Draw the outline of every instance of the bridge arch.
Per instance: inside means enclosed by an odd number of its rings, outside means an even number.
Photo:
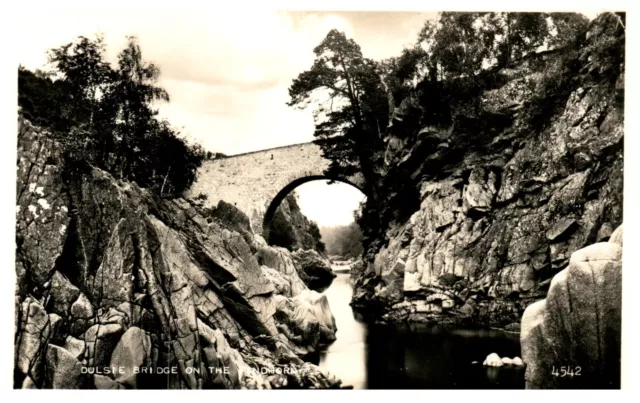
[[[326,172],[331,162],[325,158],[320,147],[313,143],[301,143],[204,161],[198,170],[196,180],[184,196],[191,199],[205,196],[204,206],[214,208],[220,200],[233,204],[249,216],[253,231],[257,234],[263,235],[263,226],[267,212],[271,218],[283,198],[294,188],[304,183],[321,179],[333,180],[350,184],[361,190],[364,188],[364,177],[360,173],[344,178],[327,176]]]
[[[366,195],[360,182],[356,180],[346,178],[331,176],[321,173],[317,174],[311,174],[289,178],[289,183],[283,187],[272,197],[271,197],[267,208],[265,212],[262,224],[262,236],[268,240],[272,220],[278,208],[287,195],[291,193],[295,189],[303,184],[315,181],[322,180],[344,183],[356,188]]]

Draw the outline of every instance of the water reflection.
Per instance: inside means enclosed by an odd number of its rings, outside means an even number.
[[[501,356],[513,357],[520,354],[519,336],[494,330],[449,329],[418,324],[404,325],[389,325],[367,324],[355,318],[350,306],[352,290],[349,280],[349,274],[339,273],[331,286],[325,291],[338,328],[337,340],[317,357],[320,366],[342,379],[344,383],[358,389],[425,389],[464,388],[471,389],[494,388],[524,388],[524,369],[510,367],[485,368],[480,364],[488,354],[494,352]],[[471,361],[480,361],[474,365]]]

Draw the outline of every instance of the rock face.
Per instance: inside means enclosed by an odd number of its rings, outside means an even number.
[[[271,245],[284,247],[291,251],[310,249],[319,252],[324,252],[324,245],[321,240],[321,235],[318,227],[316,223],[311,221],[305,216],[301,212],[297,203],[295,190],[287,195],[275,212],[268,230],[263,228],[263,233],[267,242]]]
[[[314,250],[299,250],[291,254],[299,271],[299,275],[300,277],[310,289],[315,290],[323,289],[329,286],[337,275],[333,271],[329,261],[321,256]]]
[[[116,180],[106,172],[90,167],[80,171],[65,171],[57,146],[47,133],[19,119],[18,148],[17,215],[15,355],[14,388],[214,388],[339,387],[340,381],[298,358],[335,338],[335,323],[325,299],[310,296],[287,249],[270,247],[251,231],[248,218],[235,207],[221,203],[215,208],[202,208],[183,199],[158,199],[133,183]],[[120,371],[103,372],[104,367],[124,368]]]
[[[493,88],[486,89],[481,97],[482,108],[476,115],[459,117],[448,127],[437,127],[420,123],[429,117],[430,110],[424,104],[430,95],[418,93],[402,102],[386,135],[388,145],[381,176],[384,183],[404,180],[402,188],[388,195],[381,214],[394,217],[369,244],[366,258],[367,268],[357,279],[354,294],[354,305],[379,308],[379,318],[389,321],[470,322],[500,326],[518,323],[525,308],[546,295],[551,277],[567,266],[572,253],[589,244],[607,240],[622,221],[623,169],[623,56],[603,62],[591,54],[594,35],[589,35],[575,57],[559,52],[544,54],[513,68],[499,71]],[[534,128],[520,111],[530,104],[547,76],[570,57],[574,57],[577,83],[542,128]],[[589,32],[609,36],[614,54],[624,48],[624,32],[611,14],[604,14],[593,22]],[[415,211],[406,219],[399,215],[412,199],[415,203]]]
[[[521,343],[523,359],[527,366],[525,377],[527,388],[620,388],[622,263],[622,225],[613,234],[610,241],[593,244],[573,253],[568,267],[554,276],[546,299],[537,302],[526,309],[522,319]]]

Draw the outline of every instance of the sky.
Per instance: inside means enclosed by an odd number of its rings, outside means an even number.
[[[300,111],[287,106],[289,85],[297,75],[310,67],[314,59],[313,48],[319,44],[330,29],[337,28],[359,43],[366,58],[381,59],[399,54],[404,46],[412,46],[425,20],[435,17],[436,13],[398,12],[257,11],[253,13],[236,11],[144,10],[144,19],[135,11],[105,10],[48,10],[28,13],[29,22],[17,26],[38,27],[19,33],[18,61],[29,69],[41,68],[47,63],[46,50],[71,42],[77,35],[92,36],[98,32],[104,34],[107,47],[107,58],[114,63],[127,35],[137,35],[145,59],[156,64],[161,70],[159,85],[168,91],[171,102],[159,105],[160,113],[189,140],[200,143],[206,150],[225,153],[229,155],[314,140],[312,109]],[[346,225],[353,220],[353,212],[365,196],[354,187],[344,184],[327,185],[324,181],[314,181],[296,188],[302,213],[322,226]]]
[[[134,10],[72,10],[29,12],[27,23],[18,26],[30,27],[18,36],[18,61],[31,70],[46,65],[46,50],[72,41],[78,35],[92,36],[99,31],[105,35],[108,59],[113,62],[124,45],[126,36],[132,34],[138,37],[144,59],[154,62],[161,70],[160,85],[168,91],[171,102],[159,105],[160,114],[165,117],[188,138],[199,143],[209,151],[234,154],[313,140],[313,119],[311,110],[299,111],[287,106],[289,85],[298,74],[311,66],[314,58],[313,50],[331,28],[338,28],[359,43],[366,57],[381,59],[399,54],[403,46],[413,44],[424,21],[436,13],[342,12],[267,11],[243,12],[236,10],[147,10],[142,15]]]
[[[23,28],[16,37],[18,62],[30,69],[43,68],[47,63],[46,51],[70,42],[79,35],[92,36],[99,32],[105,36],[108,60],[115,63],[119,51],[124,47],[127,35],[135,35],[139,41],[144,59],[155,63],[161,70],[159,85],[168,91],[171,101],[159,105],[159,112],[190,141],[199,143],[208,151],[225,153],[229,155],[313,140],[314,128],[312,110],[297,110],[287,106],[289,85],[297,75],[310,67],[314,59],[313,48],[320,43],[330,29],[337,28],[360,45],[365,57],[379,60],[400,54],[403,47],[412,46],[426,20],[436,18],[436,12],[391,12],[297,11],[181,10],[145,8],[141,10],[96,9],[33,9],[20,15],[28,19],[15,25]],[[302,212],[320,225],[345,225],[352,221],[352,213],[364,197],[357,189],[345,184],[326,185],[323,181],[315,181],[297,188]]]

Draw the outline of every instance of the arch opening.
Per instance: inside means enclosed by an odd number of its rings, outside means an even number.
[[[366,198],[366,195],[361,187],[346,179],[333,177],[322,174],[320,175],[310,175],[294,179],[281,189],[271,200],[264,215],[262,226],[262,234],[265,240],[271,244],[277,244],[271,236],[274,223],[274,218],[278,209],[284,200],[297,188],[304,184],[316,181],[324,181],[328,183],[336,182],[348,185],[356,189]],[[323,224],[317,222],[315,224]]]

